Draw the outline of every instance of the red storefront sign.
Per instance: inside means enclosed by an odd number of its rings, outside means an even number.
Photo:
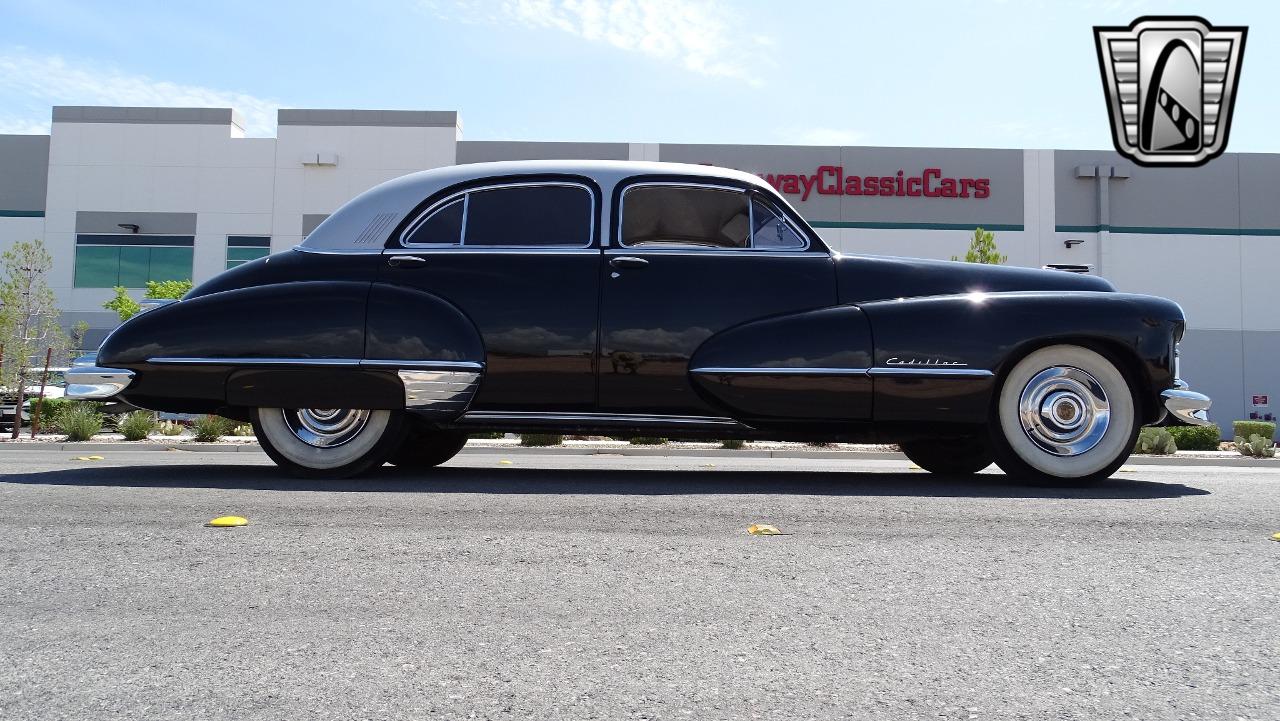
[[[867,175],[849,174],[843,166],[820,166],[813,175],[762,173],[758,175],[784,195],[800,195],[800,201],[807,201],[812,194],[827,195],[984,199],[990,197],[990,178],[959,178],[946,176],[940,168],[926,168],[921,173],[908,175],[904,170],[899,170],[893,175]]]

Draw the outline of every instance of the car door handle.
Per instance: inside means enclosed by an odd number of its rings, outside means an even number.
[[[422,257],[410,255],[395,255],[389,257],[387,262],[390,267],[397,268],[412,268],[421,266],[426,264],[426,260]]]
[[[627,256],[613,257],[609,262],[611,266],[618,268],[641,268],[648,265],[649,261],[643,258]]]

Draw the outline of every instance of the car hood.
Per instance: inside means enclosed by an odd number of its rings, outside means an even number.
[[[1062,271],[885,256],[861,255],[840,255],[835,260],[841,303],[854,303],[888,299],[981,292],[1024,291],[1095,291],[1113,292],[1116,288],[1108,281],[1099,277]]]

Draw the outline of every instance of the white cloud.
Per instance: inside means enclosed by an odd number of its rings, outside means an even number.
[[[68,61],[58,56],[0,54],[0,94],[20,98],[28,104],[35,100],[40,105],[103,105],[181,107],[232,107],[244,117],[246,134],[254,136],[271,136],[275,130],[278,102],[238,92],[177,83],[129,73],[95,64]],[[0,118],[1,127],[40,127],[48,133],[48,114],[43,118]]]
[[[0,135],[12,134],[25,135],[41,135],[48,134],[50,130],[50,124],[48,120],[42,121],[31,119],[6,116],[0,118]]]
[[[793,129],[782,133],[785,142],[794,144],[813,145],[844,146],[864,144],[867,138],[867,134],[861,131],[851,129],[822,127],[814,127],[802,129]]]
[[[714,0],[504,0],[501,4],[484,2],[421,0],[421,7],[438,16],[470,23],[507,23],[538,29],[559,31],[590,41],[680,65],[689,71],[708,76],[740,79],[758,85],[760,80],[753,70],[760,62],[760,52],[774,44],[770,37],[743,31],[731,21],[737,16],[730,7]]]

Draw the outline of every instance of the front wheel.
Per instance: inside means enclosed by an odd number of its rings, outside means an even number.
[[[1140,430],[1133,389],[1115,363],[1095,350],[1073,345],[1055,345],[1036,350],[1017,363],[1008,373],[999,390],[991,432],[992,448],[997,464],[1012,478],[1045,485],[1086,485],[1109,477],[1128,459]]]
[[[402,412],[388,410],[259,408],[252,411],[251,418],[254,431],[263,449],[271,459],[291,475],[310,478],[344,478],[354,476],[383,464],[400,445],[405,435],[405,423]]]
[[[943,438],[918,440],[899,443],[900,448],[907,457],[921,468],[932,473],[942,475],[973,475],[990,465],[993,461],[990,445],[985,437],[965,437],[963,438]]]

